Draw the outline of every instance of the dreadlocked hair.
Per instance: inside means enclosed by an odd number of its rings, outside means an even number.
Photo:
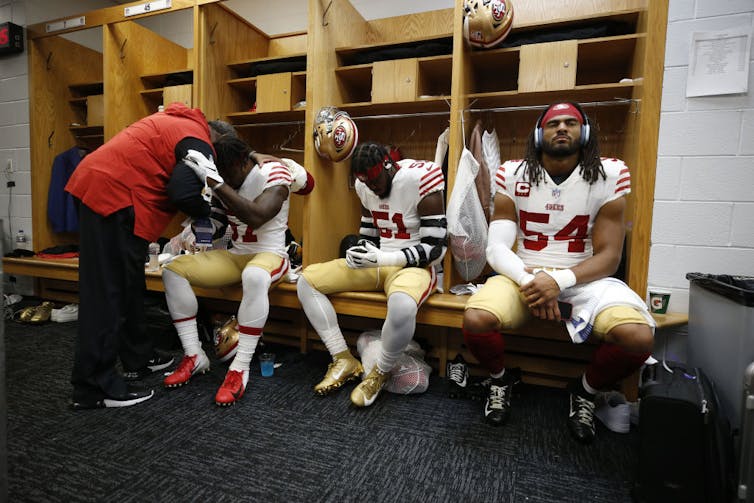
[[[368,171],[371,167],[386,160],[392,164],[386,148],[380,144],[372,142],[365,142],[357,145],[351,159],[351,169],[353,174],[363,173]]]
[[[590,130],[589,139],[580,149],[579,172],[583,179],[591,185],[596,182],[599,178],[606,179],[606,175],[601,161],[596,124],[589,121]],[[535,129],[530,132],[524,158],[516,169],[516,174],[521,168],[525,169],[527,180],[537,186],[544,177],[544,169],[541,164],[541,149],[535,146]],[[587,115],[578,103],[568,102],[578,109],[584,117],[584,121],[588,121]],[[538,126],[550,107],[548,107],[541,115],[537,122]]]
[[[213,144],[217,157],[216,162],[216,166],[221,175],[225,176],[226,173],[235,166],[242,165],[250,155],[251,149],[247,143],[239,138],[228,135],[224,135],[217,139]]]

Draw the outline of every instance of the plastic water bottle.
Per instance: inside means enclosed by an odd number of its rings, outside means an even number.
[[[159,270],[159,258],[160,248],[158,243],[154,242],[149,244],[148,250],[149,256],[149,261],[147,267],[147,271],[151,272],[155,272]]]
[[[25,233],[22,229],[19,229],[15,237],[16,249],[28,250],[28,245]]]

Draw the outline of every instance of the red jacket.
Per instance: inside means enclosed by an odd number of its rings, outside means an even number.
[[[134,234],[149,241],[155,241],[176,213],[176,208],[168,199],[166,187],[177,161],[175,153],[175,146],[185,138],[192,137],[205,142],[211,146],[209,127],[203,113],[198,109],[190,109],[181,103],[172,103],[163,112],[148,116],[129,126],[82,160],[64,189],[82,201],[85,205],[98,214],[105,216],[132,205],[135,213],[135,225]]]

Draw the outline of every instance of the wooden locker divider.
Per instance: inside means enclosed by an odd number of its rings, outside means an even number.
[[[47,214],[47,197],[50,181],[52,164],[56,156],[77,144],[76,136],[71,129],[71,124],[80,120],[72,109],[70,102],[73,97],[70,86],[78,84],[88,87],[96,87],[100,90],[91,94],[102,94],[103,54],[58,36],[30,40],[29,47],[30,110],[30,130],[32,141],[30,150],[32,175],[31,180],[32,203],[33,247],[37,251],[61,244],[78,243],[78,235],[53,233]],[[93,133],[103,134],[100,128]]]
[[[174,73],[193,70],[189,66],[189,50],[132,21],[128,20],[108,25],[104,28],[105,80],[105,93],[107,97],[105,104],[105,136],[107,140],[132,123],[148,115],[157,111],[157,103],[153,110],[139,92],[145,89],[142,77],[149,75]]]

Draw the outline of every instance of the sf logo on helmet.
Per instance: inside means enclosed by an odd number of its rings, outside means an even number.
[[[333,141],[336,149],[341,150],[344,146],[346,142],[347,138],[347,133],[343,125],[338,125],[335,130],[333,134]]]
[[[492,16],[494,21],[499,23],[505,15],[506,11],[506,6],[504,1],[497,0],[493,0],[491,4],[491,10]]]

